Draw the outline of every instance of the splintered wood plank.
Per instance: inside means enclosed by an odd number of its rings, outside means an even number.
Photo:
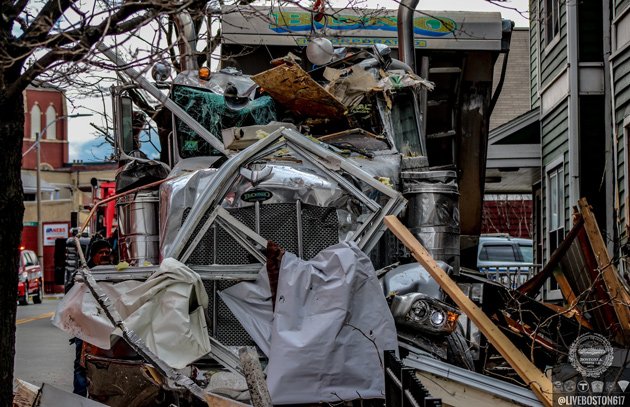
[[[277,102],[289,110],[302,116],[322,118],[343,118],[345,108],[343,104],[310,77],[306,71],[296,65],[283,64],[253,76],[252,80],[262,88]]]
[[[416,260],[422,265],[466,315],[467,315],[486,337],[490,343],[494,346],[545,406],[552,406],[552,385],[550,380],[514,345],[488,317],[488,316],[465,295],[458,286],[439,266],[426,250],[406,227],[394,216],[385,216],[385,224],[410,251]]]
[[[593,252],[596,258],[597,264],[611,299],[614,310],[623,332],[623,336],[626,344],[630,343],[630,295],[621,281],[618,273],[612,262],[603,239],[596,220],[588,204],[586,198],[581,198],[578,203],[584,224],[584,228]]]

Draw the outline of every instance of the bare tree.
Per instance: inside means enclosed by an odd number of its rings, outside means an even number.
[[[86,2],[79,0],[0,0],[0,141],[3,155],[0,164],[0,406],[12,405],[12,385],[15,348],[15,327],[18,273],[19,245],[24,211],[22,186],[20,174],[24,119],[23,91],[35,80],[44,76],[50,79],[73,76],[83,71],[93,58],[95,46],[109,36],[115,37],[117,43],[123,42],[141,27],[156,19],[160,15],[175,13],[185,8],[201,9],[205,2],[196,0],[173,1],[169,0],[97,0]]]

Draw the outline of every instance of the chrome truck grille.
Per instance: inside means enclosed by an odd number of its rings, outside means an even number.
[[[339,242],[338,228],[339,223],[336,208],[294,203],[275,203],[260,205],[259,219],[257,219],[254,207],[227,209],[230,214],[252,230],[257,231],[264,238],[275,242],[290,252],[301,255],[306,260],[310,259],[323,249]],[[256,263],[245,249],[220,226],[212,224],[186,262],[190,267],[215,264],[238,265]],[[233,281],[213,281],[205,280],[204,283],[210,300],[208,310],[209,334],[227,346],[253,345],[252,340],[216,292],[238,283]],[[186,209],[182,221],[186,219],[190,209]]]

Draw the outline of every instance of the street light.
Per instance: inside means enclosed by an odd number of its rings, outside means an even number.
[[[21,156],[24,157],[34,148],[36,148],[36,199],[37,225],[38,229],[37,238],[37,254],[42,272],[42,286],[44,286],[44,277],[43,244],[43,230],[41,218],[41,191],[40,176],[41,154],[40,144],[41,138],[46,132],[47,129],[58,121],[69,118],[83,117],[92,116],[92,114],[75,114],[71,115],[63,115],[58,117],[53,121],[49,122],[44,128],[41,133],[37,132],[35,143]]]

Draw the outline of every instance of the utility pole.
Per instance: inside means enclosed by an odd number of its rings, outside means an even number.
[[[37,229],[37,254],[42,273],[42,288],[45,293],[44,274],[43,241],[43,229],[41,213],[41,180],[40,176],[41,156],[40,140],[41,134],[37,131],[35,144],[36,146],[36,205]]]
[[[42,131],[41,133],[36,133],[36,142],[25,152],[21,155],[24,157],[34,148],[36,149],[36,195],[37,239],[37,254],[42,272],[42,286],[45,290],[44,278],[45,272],[43,250],[43,231],[44,233],[41,211],[41,177],[40,179],[41,155],[40,142],[42,137],[50,126],[58,121],[69,118],[92,116],[92,114],[75,114],[71,115],[65,115],[57,117],[54,121],[49,122]]]

